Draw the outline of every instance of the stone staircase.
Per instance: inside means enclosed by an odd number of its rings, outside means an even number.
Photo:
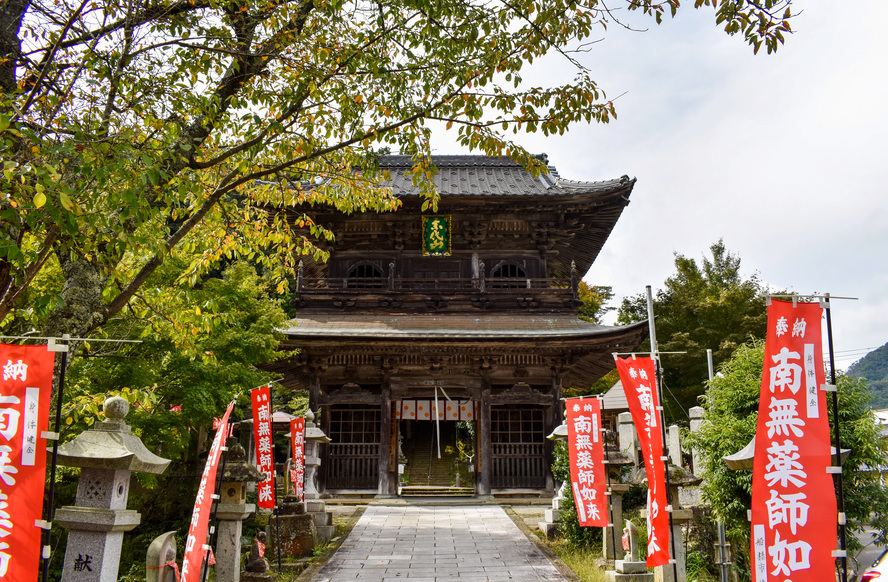
[[[415,431],[404,452],[409,460],[406,469],[407,484],[401,490],[401,496],[470,496],[474,494],[474,487],[452,487],[451,476],[455,455],[445,453],[443,443],[441,459],[437,455],[437,444],[434,440],[434,423],[428,422],[417,422]],[[442,439],[447,442],[446,438]]]

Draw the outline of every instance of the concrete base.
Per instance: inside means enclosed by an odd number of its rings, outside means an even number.
[[[327,512],[325,502],[320,500],[306,500],[304,504],[306,513],[312,516],[315,526],[318,544],[328,543],[335,535],[336,527],[332,520],[333,516],[331,512]]]
[[[556,536],[557,532],[557,526],[555,523],[545,522],[538,522],[537,527],[548,539],[552,539]]]
[[[330,525],[328,526],[320,526],[316,527],[318,542],[318,544],[326,543],[332,540],[335,535],[336,531],[336,525]]]
[[[646,573],[647,571],[645,562],[636,561],[615,560],[615,569],[617,573],[624,574],[631,574]]]
[[[274,579],[272,575],[268,572],[259,573],[247,572],[242,572],[240,576],[241,582],[270,582]]]
[[[608,582],[654,582],[654,574],[647,572],[645,562],[632,562],[621,560],[615,560],[615,567],[616,571],[609,571],[605,572],[605,577]]]

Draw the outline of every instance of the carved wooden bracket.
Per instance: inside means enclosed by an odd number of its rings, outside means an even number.
[[[442,297],[427,297],[425,301],[426,306],[434,310],[438,310],[445,309],[448,304],[448,300]]]
[[[516,299],[519,306],[523,308],[533,308],[539,306],[539,299],[534,297],[518,297]]]
[[[472,297],[471,302],[472,306],[479,309],[487,309],[492,303],[490,299],[486,297]]]
[[[385,308],[397,308],[401,307],[403,303],[401,299],[397,298],[381,297],[378,300],[378,306]]]

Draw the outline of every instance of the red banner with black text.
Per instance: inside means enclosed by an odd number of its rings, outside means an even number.
[[[648,481],[648,544],[646,566],[653,567],[668,564],[670,558],[669,549],[670,537],[667,494],[665,475],[663,434],[661,424],[660,407],[656,379],[656,368],[654,360],[648,357],[636,357],[632,358],[616,358],[616,364],[639,439]]]
[[[568,431],[568,449],[570,464],[570,480],[580,525],[585,526],[604,527],[608,526],[607,503],[607,493],[600,401],[596,398],[576,398],[566,400],[566,420]]]
[[[266,479],[258,484],[258,506],[264,508],[275,508],[274,456],[272,436],[272,420],[270,386],[265,386],[251,391],[254,433],[254,437],[256,449],[256,465],[258,470],[266,475]]]
[[[185,547],[181,572],[181,582],[190,582],[199,580],[201,572],[202,564],[206,556],[207,550],[206,542],[217,472],[222,449],[229,432],[229,418],[235,404],[233,400],[229,405],[220,423],[214,438],[203,472],[197,494]]]
[[[773,300],[768,308],[768,323],[757,425],[752,488],[752,535],[753,581],[758,582],[778,581],[811,582],[834,578],[834,559],[831,554],[836,548],[837,508],[833,478],[826,470],[831,464],[831,448],[826,395],[819,387],[825,383],[821,327],[822,309],[818,303],[798,303]]]
[[[290,478],[294,486],[295,493],[300,502],[304,501],[304,476],[305,458],[304,454],[305,442],[305,418],[295,418],[290,421],[290,428],[292,447],[292,465]]]
[[[42,433],[47,431],[55,354],[42,345],[27,346],[0,344],[0,364],[3,368],[0,383],[0,579],[17,580],[37,580],[40,562],[41,530],[34,522],[42,519],[46,466],[46,445]]]

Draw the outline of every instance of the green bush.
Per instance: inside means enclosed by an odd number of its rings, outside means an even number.
[[[573,493],[569,485],[564,491],[564,497],[557,523],[559,532],[569,545],[580,548],[601,548],[602,536],[602,528],[592,527],[584,527],[579,524]],[[565,443],[558,442],[555,448],[555,461],[552,467],[553,475],[556,481],[570,483],[568,449]]]

